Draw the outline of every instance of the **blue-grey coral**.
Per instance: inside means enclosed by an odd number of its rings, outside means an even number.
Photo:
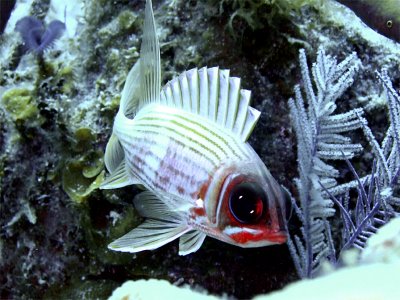
[[[370,144],[371,150],[374,155],[377,162],[377,177],[379,180],[379,184],[384,193],[388,195],[387,200],[388,208],[394,213],[393,205],[399,208],[400,204],[400,199],[394,196],[393,192],[398,189],[400,173],[400,96],[395,90],[385,68],[380,72],[376,72],[378,78],[382,85],[386,95],[386,100],[389,111],[389,126],[381,143],[378,142],[368,125],[367,121],[362,115],[357,115],[362,125],[362,129],[366,138]],[[357,180],[337,186],[329,192],[333,195],[338,195],[343,194],[351,188],[359,186]],[[371,175],[366,175],[362,180],[368,179]]]
[[[20,33],[24,42],[26,49],[40,55],[43,51],[49,47],[54,43],[56,39],[60,38],[63,33],[65,29],[65,24],[58,20],[54,20],[45,28],[42,21],[32,16],[26,16],[18,21],[16,24],[15,30]]]
[[[357,199],[354,210],[350,208],[350,199],[349,194],[347,191],[344,196],[338,199],[333,195],[321,184],[321,185],[324,190],[339,208],[343,225],[339,249],[340,247],[339,256],[345,250],[352,247],[363,249],[368,238],[377,231],[377,227],[386,223],[388,219],[388,215],[385,211],[381,211],[382,197],[376,175],[376,164],[374,162],[371,176],[363,181],[360,178],[349,160],[345,161],[356,179],[357,185]]]
[[[395,195],[399,193],[400,161],[400,97],[394,89],[385,69],[377,74],[386,92],[387,102],[389,108],[390,124],[381,146],[376,140],[360,108],[353,109],[348,112],[340,114],[332,114],[336,107],[335,100],[342,95],[345,89],[352,84],[358,61],[354,53],[337,65],[335,59],[326,55],[322,49],[318,50],[317,62],[312,66],[313,81],[311,81],[304,51],[300,50],[300,62],[306,101],[304,101],[299,85],[295,87],[295,99],[289,99],[290,112],[298,143],[298,165],[300,178],[295,180],[300,199],[300,206],[292,199],[295,210],[302,224],[301,235],[294,235],[289,239],[288,244],[298,275],[303,278],[315,276],[322,260],[327,259],[335,264],[342,251],[352,247],[363,249],[367,240],[384,224],[393,217],[399,216],[400,198]],[[358,128],[362,129],[371,146],[375,159],[370,175],[360,178],[349,160],[362,149],[361,144],[352,144],[351,139],[341,134]],[[356,180],[338,186],[335,178],[339,175],[339,171],[325,161],[338,159],[344,159]],[[339,209],[343,226],[339,246],[335,245],[332,238],[331,225],[327,218],[331,217],[335,214],[334,202]],[[354,204],[350,202],[349,190],[356,187],[357,196]],[[315,93],[313,83],[318,91]],[[338,248],[339,255],[335,254]]]
[[[343,225],[341,243],[341,251],[353,246],[362,249],[365,245],[367,239],[376,232],[378,227],[388,222],[389,219],[400,216],[400,134],[400,96],[395,90],[385,68],[380,72],[376,72],[379,79],[385,91],[387,103],[389,110],[389,116],[390,124],[386,132],[385,137],[380,145],[371,131],[365,118],[359,115],[359,118],[362,123],[362,128],[367,139],[372,149],[375,159],[371,174],[360,179],[350,162],[347,162],[349,168],[355,177],[355,181],[337,187],[330,192],[327,191],[333,201],[337,204],[340,209]],[[349,189],[356,185],[358,197],[354,209],[349,208],[349,190]],[[334,196],[338,194],[342,196],[338,199]]]
[[[313,65],[311,69],[313,81],[311,79],[304,49],[300,51],[300,62],[303,84],[306,100],[303,99],[300,85],[295,86],[295,99],[289,99],[290,114],[297,137],[298,147],[298,169],[300,178],[296,179],[296,184],[300,200],[300,208],[294,200],[292,200],[295,210],[302,223],[301,238],[296,235],[287,242],[294,261],[299,277],[312,277],[318,269],[321,259],[335,256],[333,244],[327,219],[335,213],[332,200],[323,193],[320,182],[329,189],[338,185],[335,179],[340,173],[326,161],[350,158],[363,149],[360,144],[352,144],[350,138],[342,134],[361,127],[361,121],[356,117],[363,112],[359,109],[354,109],[346,113],[333,114],[336,108],[335,102],[352,83],[359,62],[355,53],[350,54],[345,60],[338,64],[335,58],[325,54],[321,47],[318,52],[317,61]]]

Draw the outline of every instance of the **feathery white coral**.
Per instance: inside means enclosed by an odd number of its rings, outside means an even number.
[[[329,190],[337,185],[335,178],[339,173],[327,160],[350,159],[363,148],[360,144],[352,144],[350,139],[342,134],[361,127],[362,123],[358,117],[362,115],[362,109],[354,109],[345,113],[334,114],[336,107],[335,102],[352,83],[354,75],[358,68],[359,60],[354,52],[339,64],[334,57],[325,54],[324,50],[320,47],[316,61],[311,67],[312,79],[311,79],[304,49],[300,50],[300,62],[305,100],[304,100],[300,85],[295,86],[295,99],[289,99],[290,114],[297,137],[299,179],[295,179],[300,199],[300,206],[292,199],[296,211],[303,223],[301,238],[296,236],[288,241],[289,249],[292,255],[299,277],[312,277],[319,266],[320,260],[327,257],[335,257],[333,244],[330,234],[329,222],[325,219],[335,213],[332,200],[321,189],[321,184]]]

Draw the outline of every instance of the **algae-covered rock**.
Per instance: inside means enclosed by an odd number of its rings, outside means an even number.
[[[112,190],[99,190],[98,186],[104,178],[103,152],[112,131],[113,120],[119,105],[122,89],[128,72],[139,56],[142,30],[144,1],[71,0],[66,7],[57,0],[41,1],[19,1],[0,40],[0,93],[1,97],[0,144],[1,153],[0,222],[0,298],[11,299],[42,298],[45,291],[50,291],[47,298],[107,298],[114,287],[130,279],[161,278],[179,285],[199,286],[214,294],[245,298],[279,289],[297,278],[286,246],[244,249],[208,239],[196,253],[183,257],[177,255],[178,241],[157,250],[131,254],[110,251],[106,246],[142,222],[131,202],[140,191],[136,186]],[[374,103],[383,98],[381,88],[376,86],[374,71],[386,65],[397,88],[399,80],[399,52],[393,42],[365,29],[349,10],[332,1],[314,0],[266,0],[204,1],[163,0],[153,2],[160,44],[163,84],[190,68],[208,66],[229,69],[231,76],[240,77],[243,87],[252,91],[252,106],[261,111],[260,119],[249,141],[278,182],[293,190],[292,178],[297,177],[294,139],[289,117],[287,101],[301,75],[296,69],[298,48],[306,48],[312,61],[318,46],[323,46],[328,54],[342,58],[355,50],[362,61],[362,69],[352,88],[345,96],[350,107]],[[50,23],[53,19],[66,20],[66,34],[44,53],[41,60],[21,51],[21,40],[12,27],[21,17],[33,15]],[[378,105],[370,105],[370,124],[384,133],[385,109]],[[26,218],[23,209],[28,205],[37,218]],[[165,285],[175,290],[171,284],[156,282],[157,292]],[[27,127],[30,131],[29,139],[20,138]],[[368,151],[361,160],[371,160]]]
[[[74,202],[78,203],[82,203],[90,194],[100,186],[104,179],[104,172],[98,173],[99,172],[92,173],[94,172],[87,171],[87,166],[84,159],[81,160],[68,162],[65,167],[62,178],[63,188],[64,190]],[[87,177],[89,172],[91,177]]]
[[[39,125],[43,122],[43,118],[40,116],[35,97],[33,91],[25,88],[14,88],[8,90],[3,94],[2,99],[2,105],[10,115],[12,119],[16,124],[21,125],[25,125],[34,127]]]
[[[120,12],[118,16],[112,20],[109,24],[99,30],[99,34],[100,38],[104,39],[108,39],[125,34],[134,29],[137,28],[139,23],[137,14],[129,10],[125,10]]]
[[[117,284],[111,280],[91,280],[84,277],[73,281],[70,285],[61,291],[55,290],[47,290],[43,298],[44,299],[52,300],[56,298],[59,299],[104,299],[104,295],[110,294]]]
[[[360,260],[356,264],[354,260],[350,266],[345,265],[344,267],[325,275],[315,279],[299,281],[288,286],[281,291],[275,292],[269,295],[258,296],[253,299],[258,300],[299,299],[309,300],[312,299],[350,299],[360,299],[373,300],[378,299],[393,300],[400,299],[400,290],[398,286],[398,279],[400,276],[400,218],[396,217],[377,231],[377,233],[368,240],[366,248],[361,254]]]
[[[76,130],[73,142],[72,149],[77,152],[74,158],[70,158],[65,165],[62,172],[62,185],[64,190],[75,203],[82,203],[94,190],[98,189],[100,185],[104,180],[104,168],[103,153],[102,151],[93,149],[93,144],[95,140],[95,136],[92,131],[92,130],[86,127],[81,127]]]

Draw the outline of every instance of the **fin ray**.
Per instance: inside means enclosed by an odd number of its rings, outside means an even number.
[[[161,92],[161,103],[171,107],[178,108],[205,117],[236,134],[244,142],[246,142],[254,128],[260,116],[260,112],[250,106],[251,91],[239,88],[241,83],[240,78],[234,77],[229,77],[229,70],[221,70],[217,67],[209,68],[204,68],[197,70],[196,68],[181,73],[180,76],[173,79],[164,86]]]
[[[157,37],[154,17],[151,0],[146,1],[144,26],[143,31],[140,55],[140,69],[141,91],[141,96],[140,98],[142,102],[140,105],[141,107],[146,104],[152,102],[159,102],[160,97],[161,77],[160,55],[159,42]]]
[[[230,86],[229,81],[229,70],[220,70],[219,73],[219,96],[218,100],[217,119],[217,123],[222,125],[225,126],[227,118],[228,113],[229,101],[229,90]]]
[[[113,133],[110,138],[106,146],[104,160],[107,170],[111,173],[118,167],[124,158],[125,155],[122,146],[119,141],[116,135]]]
[[[133,118],[138,107],[140,99],[140,58],[131,69],[127,76],[121,96],[121,100],[120,109],[126,117]]]
[[[250,106],[247,112],[247,117],[245,122],[244,127],[242,131],[242,138],[243,136],[246,141],[248,139],[256,124],[259,118],[261,113],[257,110],[251,107]]]
[[[209,112],[209,96],[208,83],[207,68],[205,67],[199,70],[198,69],[199,79],[199,88],[198,86],[200,96],[199,100],[200,102],[200,115],[208,118]]]
[[[125,235],[109,244],[108,248],[112,250],[124,252],[129,252],[133,253],[145,250],[152,250],[160,247],[178,238],[190,230],[192,229],[185,224],[167,223],[163,221],[151,219],[147,219],[140,225]]]
[[[237,116],[239,106],[240,94],[240,85],[241,81],[240,78],[234,77],[230,77],[229,80],[229,98],[231,103],[228,104],[232,107],[228,110],[228,113],[226,123],[226,127],[232,130]]]
[[[125,159],[123,159],[118,167],[113,170],[110,176],[106,178],[104,182],[100,185],[100,189],[114,189],[124,187],[128,185],[135,184],[140,184],[140,182],[138,181],[133,180],[127,173],[126,168]]]
[[[194,231],[190,231],[184,234],[180,237],[179,244],[179,255],[186,255],[195,252],[200,248],[206,237],[206,234],[202,232],[195,230]]]
[[[209,110],[209,117],[212,121],[216,121],[217,117],[218,100],[219,84],[219,68],[215,67],[207,69],[208,80],[209,100],[208,98]]]
[[[182,210],[189,209],[188,207],[184,207],[178,208],[180,202],[172,201],[168,201],[168,199],[162,199],[162,200],[153,193],[149,191],[144,191],[136,196],[134,199],[134,204],[136,209],[140,215],[146,218],[161,220],[167,222],[176,222],[177,220],[181,220],[180,211]],[[168,202],[173,202],[174,206],[176,205],[177,207],[172,208],[165,203]]]

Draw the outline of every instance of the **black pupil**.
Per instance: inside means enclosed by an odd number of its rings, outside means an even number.
[[[230,195],[229,202],[230,211],[237,220],[242,223],[253,223],[259,220],[266,208],[267,205],[265,192],[261,188],[258,184],[254,183],[247,183],[241,183],[234,187]]]

